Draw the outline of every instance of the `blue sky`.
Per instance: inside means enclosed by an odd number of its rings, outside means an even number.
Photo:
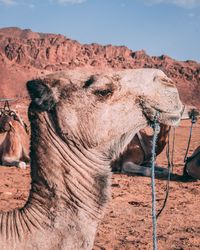
[[[159,55],[166,54],[178,60],[185,60],[189,59],[199,61],[200,63],[200,0],[0,0],[0,27],[11,27],[29,28],[34,31],[63,34],[72,39],[77,40],[82,43],[94,43],[120,45],[124,45],[135,51],[143,49],[150,55]]]

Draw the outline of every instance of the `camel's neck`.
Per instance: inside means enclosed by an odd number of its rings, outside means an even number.
[[[96,155],[82,147],[79,149],[73,145],[65,143],[56,133],[46,113],[40,116],[41,121],[37,121],[32,124],[31,156],[32,191],[30,195],[31,200],[35,195],[47,206],[47,209],[54,209],[59,206],[59,210],[68,208],[79,209],[81,208],[92,217],[101,218],[102,209],[108,197],[108,191],[110,176],[109,163],[102,160]]]
[[[171,128],[172,127],[167,125],[161,124],[160,127],[160,131],[158,135],[157,142],[156,153],[157,155],[161,153],[163,150],[168,141],[168,138],[169,132]]]
[[[109,195],[110,170],[103,160],[100,160],[98,156],[82,148],[81,150],[72,145],[66,143],[57,135],[46,114],[42,114],[32,123],[31,154],[31,169],[32,185],[29,198],[24,208],[14,211],[10,213],[0,214],[0,225],[5,224],[4,232],[0,239],[4,238],[8,238],[15,234],[15,238],[20,239],[21,233],[25,234],[30,233],[26,241],[33,242],[36,234],[47,242],[51,235],[58,235],[55,241],[58,242],[62,239],[67,249],[91,249],[95,235],[96,228],[102,216],[102,212]],[[12,226],[12,235],[7,228]],[[23,245],[22,249],[29,249]],[[77,243],[77,247],[73,244]],[[63,249],[58,247],[55,249]]]
[[[160,127],[160,131],[158,135],[157,141],[161,142],[159,143],[163,143],[166,144],[168,140],[168,138],[169,132],[171,128],[172,127],[167,125],[161,124]]]
[[[168,134],[171,128],[171,126],[162,124],[160,124],[160,131],[158,137],[158,139],[162,140],[166,140],[166,139],[168,136]]]
[[[2,144],[2,143],[5,139],[8,133],[9,132],[2,132],[4,133],[0,133],[0,144]]]

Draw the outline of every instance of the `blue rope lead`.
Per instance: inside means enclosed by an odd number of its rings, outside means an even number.
[[[156,212],[156,198],[155,181],[155,167],[156,149],[156,145],[158,134],[160,130],[160,127],[158,121],[157,123],[158,114],[157,114],[152,125],[154,132],[152,144],[152,155],[151,164],[152,162],[151,171],[151,179],[152,197],[152,213],[153,231],[153,250],[157,250],[157,229]]]

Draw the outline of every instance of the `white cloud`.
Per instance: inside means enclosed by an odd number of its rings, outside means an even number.
[[[68,4],[80,4],[86,1],[87,0],[56,0],[57,2],[57,3],[65,5]]]
[[[171,4],[176,5],[180,7],[187,8],[194,8],[200,6],[200,0],[145,0],[146,3],[151,4]]]
[[[0,3],[5,5],[8,6],[12,6],[16,4],[17,3],[13,0],[0,0]]]

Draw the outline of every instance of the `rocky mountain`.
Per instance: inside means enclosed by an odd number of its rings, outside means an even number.
[[[200,63],[190,60],[183,62],[177,61],[165,55],[157,57],[147,55],[144,50],[138,51],[133,51],[124,46],[116,46],[108,45],[104,46],[97,44],[81,44],[62,35],[39,33],[33,32],[28,29],[22,30],[18,28],[2,28],[0,31],[0,98],[5,97],[17,97],[21,98],[27,96],[25,84],[27,80],[49,72],[69,69],[81,67],[96,68],[113,68],[117,69],[136,68],[142,68],[140,67],[150,68],[154,67],[162,70],[170,77],[174,80],[178,88],[183,102],[200,107]]]

